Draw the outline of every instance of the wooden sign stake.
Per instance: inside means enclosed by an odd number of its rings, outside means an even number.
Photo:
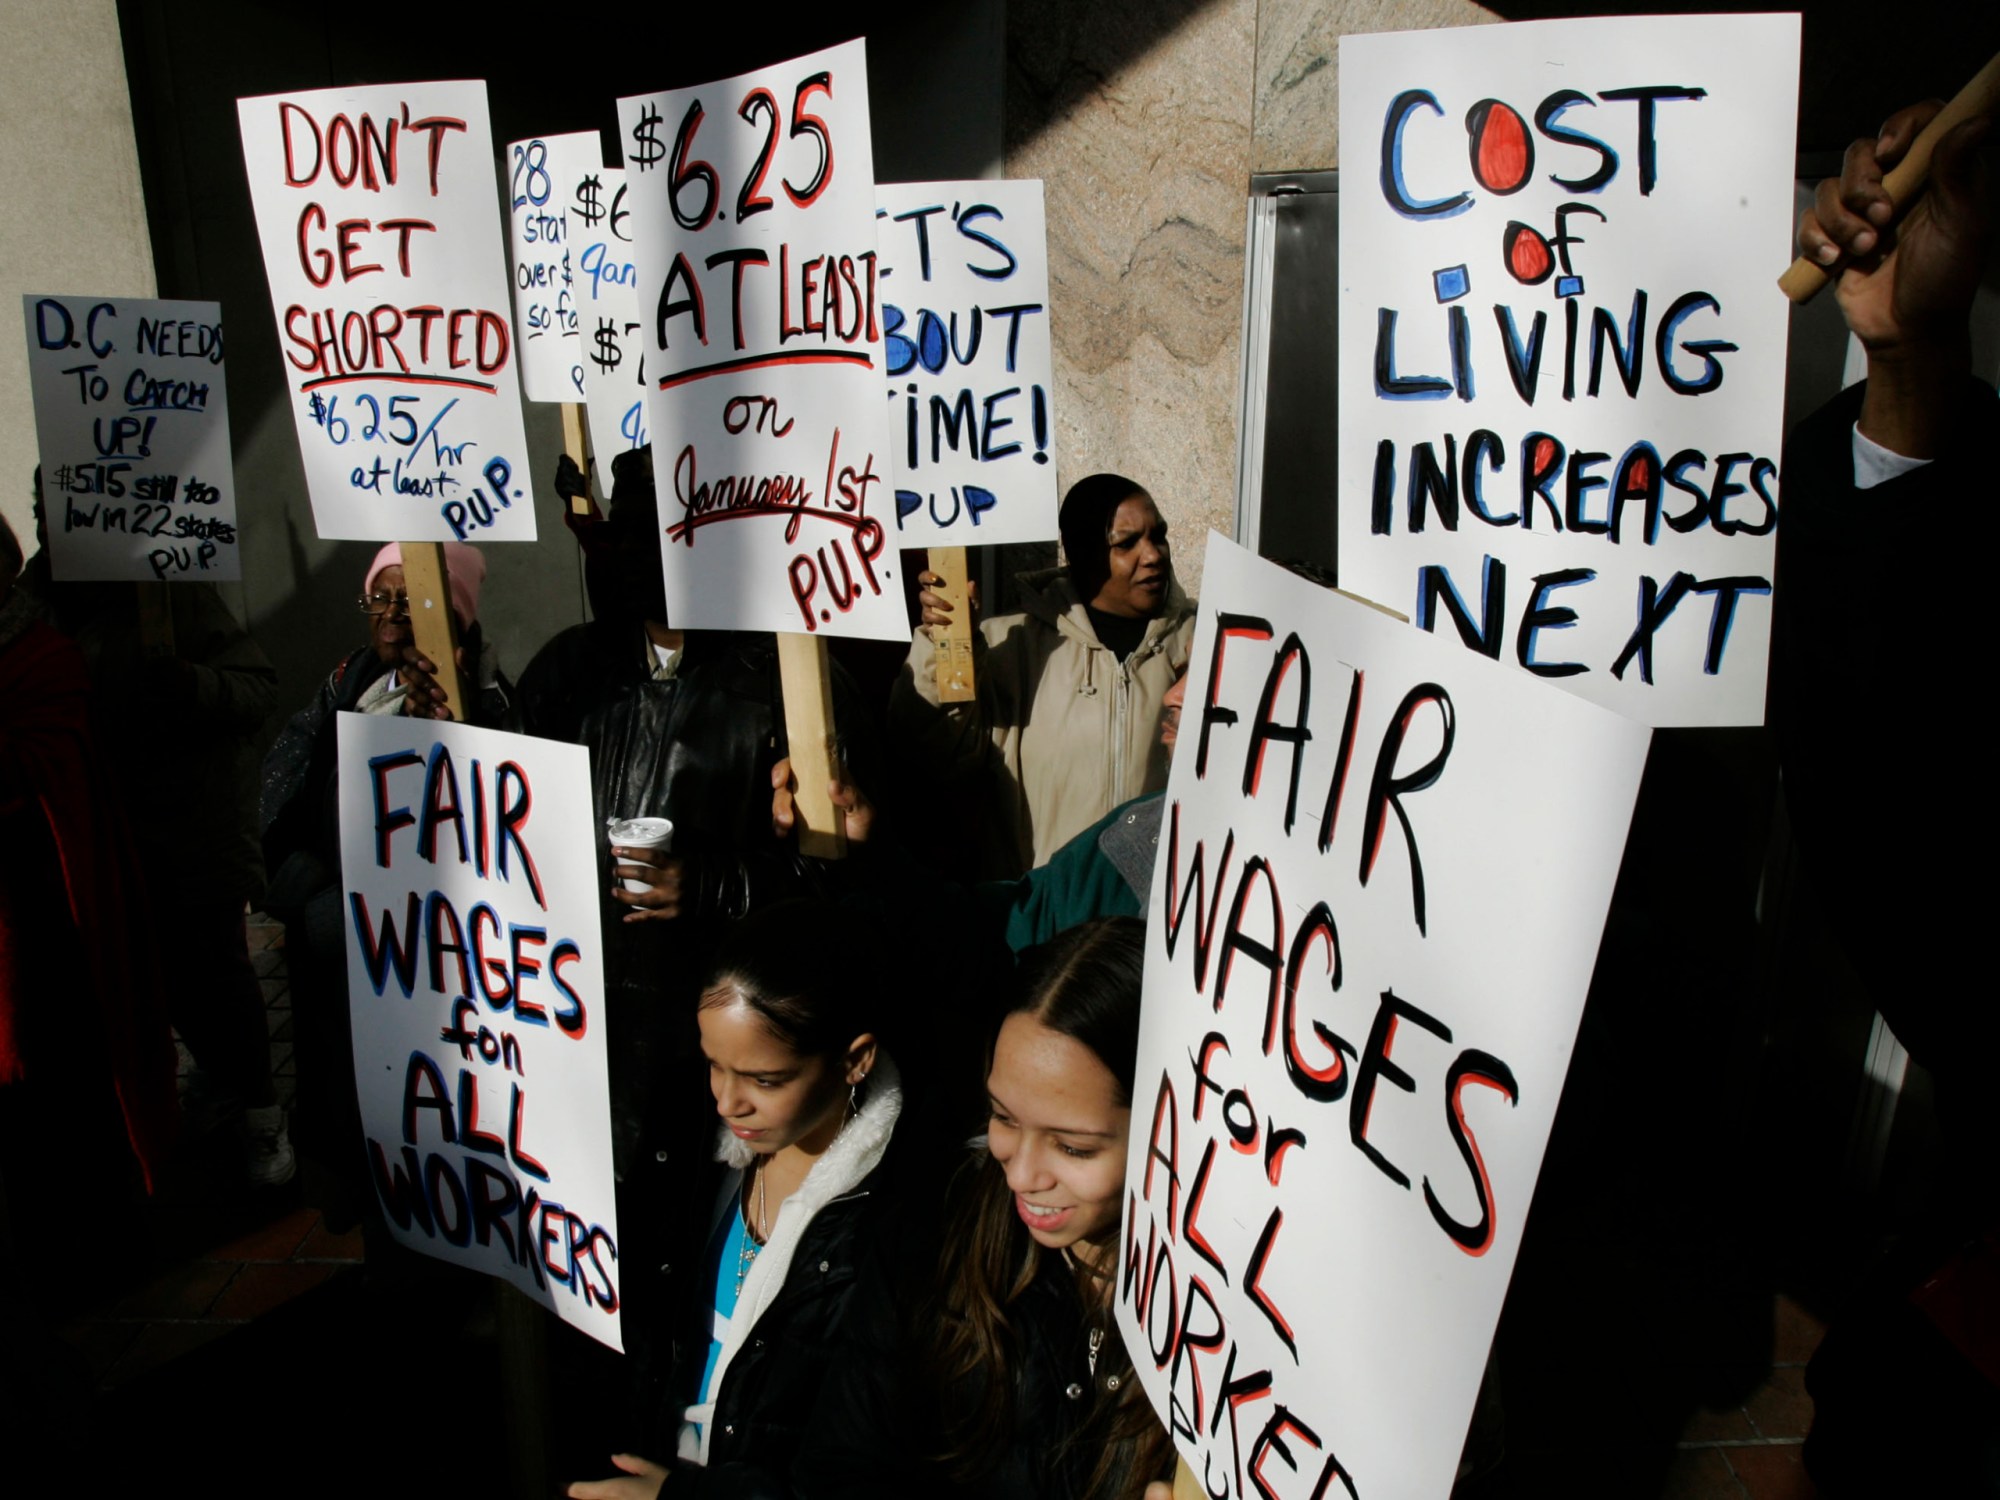
[[[1204,1490],[1184,1458],[1177,1460],[1173,1486],[1174,1500],[1208,1500]]]
[[[137,582],[139,635],[143,655],[149,659],[174,656],[176,649],[169,591],[170,585],[157,581]]]
[[[589,480],[591,473],[591,460],[584,405],[580,403],[562,403],[561,410],[565,452]],[[570,496],[570,505],[573,513],[580,516],[591,516],[595,511],[590,495]]]
[[[843,817],[832,803],[828,788],[837,766],[830,666],[825,638],[793,633],[776,634],[788,742],[795,784],[795,825],[800,854],[823,858],[841,858],[847,853]]]
[[[451,602],[442,542],[402,542],[401,548],[414,644],[437,668],[436,681],[446,692],[446,703],[455,719],[469,723],[457,660],[458,630]]]
[[[2000,55],[1996,55],[1933,119],[1917,137],[1902,160],[1883,177],[1883,186],[1899,213],[1927,181],[1931,155],[1939,138],[1965,120],[1995,113],[2000,107]],[[1792,302],[1803,305],[1819,293],[1842,269],[1844,257],[1825,267],[1802,256],[1779,278],[1779,286]]]
[[[952,608],[951,622],[934,641],[938,693],[942,702],[971,702],[976,696],[973,654],[974,623],[969,603],[966,548],[959,546],[929,548],[930,571],[945,580],[933,589],[946,597]]]

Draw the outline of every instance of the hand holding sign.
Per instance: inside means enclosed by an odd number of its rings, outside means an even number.
[[[1871,354],[1887,354],[1907,345],[1963,343],[1968,311],[1979,280],[1993,213],[1986,146],[1994,122],[1990,118],[1971,118],[1945,133],[1933,150],[1928,191],[1898,224],[1895,201],[1884,185],[1884,175],[1906,156],[1915,138],[1943,108],[1933,102],[1906,108],[1889,117],[1876,140],[1858,140],[1848,148],[1841,176],[1820,182],[1813,209],[1802,218],[1798,234],[1801,253],[1820,264],[1849,256],[1835,283],[1842,311],[1852,331]]]

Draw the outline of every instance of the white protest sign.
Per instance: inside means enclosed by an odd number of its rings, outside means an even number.
[[[605,168],[578,182],[569,212],[576,239],[579,298],[583,314],[583,363],[591,444],[600,469],[600,487],[609,495],[609,463],[618,453],[643,446],[650,440],[645,411],[646,340],[638,293],[638,270],[634,260],[629,193],[623,169]]]
[[[1285,572],[1213,534],[1149,912],[1144,1000],[1116,1298],[1120,1328],[1150,1398],[1209,1495],[1439,1500],[1449,1492],[1568,1063],[1646,754],[1649,730]]]
[[[647,366],[667,598],[673,625],[906,639],[909,628],[887,519],[893,515],[876,250],[875,201],[864,48],[859,40],[717,83],[620,101]]]
[[[1057,536],[1058,496],[1051,451],[1053,360],[1048,320],[1047,250],[1042,185],[1039,181],[968,181],[877,186],[882,312],[890,399],[897,546],[906,547],[1028,542]]]
[[[522,386],[527,399],[540,402],[583,402],[584,384],[573,249],[578,225],[567,211],[571,187],[601,168],[601,142],[595,130],[509,143],[506,154],[514,301]]]
[[[60,581],[236,580],[241,576],[219,303],[31,294],[23,297],[29,368],[53,576]]]
[[[484,83],[447,82],[340,89],[238,100],[245,156],[317,531],[328,539],[532,541],[535,527]]]
[[[452,723],[342,713],[338,721],[340,835],[352,1036],[367,1160],[385,1218],[399,1243],[503,1279],[599,1341],[620,1349],[618,1235],[613,1195],[600,940],[601,881],[595,851],[588,756],[584,748]]]
[[[1340,234],[1339,568],[1342,586],[1411,614],[1416,623],[1651,725],[1761,723],[1771,611],[1788,304],[1769,270],[1790,258],[1799,27],[1796,14],[1551,21],[1341,38],[1341,137],[1367,156],[1342,195]]]

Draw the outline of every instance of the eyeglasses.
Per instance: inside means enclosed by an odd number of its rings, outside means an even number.
[[[409,598],[407,593],[388,594],[380,591],[359,596],[357,603],[361,612],[370,616],[378,616],[394,612],[407,615],[409,611]]]

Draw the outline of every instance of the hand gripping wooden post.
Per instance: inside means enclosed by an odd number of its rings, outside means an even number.
[[[588,484],[591,474],[591,458],[586,420],[586,407],[581,403],[566,402],[561,404],[561,411],[565,452],[583,473]],[[587,494],[570,497],[571,510],[575,515],[586,516],[593,514],[594,508],[591,496]]]
[[[1915,138],[1903,159],[1883,177],[1883,186],[1899,213],[1927,181],[1931,157],[1939,138],[1964,121],[2000,111],[2000,55],[1994,56]],[[1826,267],[1800,256],[1777,282],[1793,303],[1804,304],[1818,294],[1842,268],[1844,258]]]
[[[950,624],[933,637],[937,684],[940,700],[947,703],[972,701],[976,696],[973,655],[974,622],[969,602],[966,549],[961,546],[929,548],[930,571],[944,580],[932,590],[946,597],[952,608]]]
[[[412,635],[417,649],[437,667],[435,681],[446,692],[446,703],[455,719],[466,723],[468,717],[457,659],[458,631],[452,607],[442,542],[405,542],[400,544],[408,596]]]
[[[795,827],[799,852],[810,857],[841,858],[847,853],[843,815],[834,807],[828,788],[837,771],[837,754],[830,668],[825,637],[780,632],[776,637],[788,743],[795,788]]]

